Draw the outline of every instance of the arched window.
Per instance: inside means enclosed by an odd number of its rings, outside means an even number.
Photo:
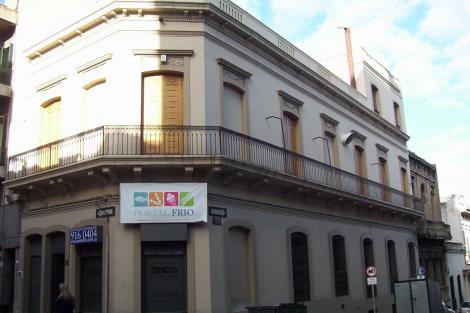
[[[374,259],[373,242],[370,238],[365,238],[363,241],[363,250],[364,256],[363,254],[364,260],[364,271],[370,266],[374,266],[375,264]],[[367,297],[372,297],[372,288],[366,284],[367,292]],[[376,285],[373,285],[375,295],[377,294]]]
[[[308,245],[308,240],[307,235],[300,232],[295,232],[290,235],[292,266],[293,291],[294,295],[294,302],[306,301],[310,300],[310,291],[309,268]]]
[[[349,294],[348,283],[348,279],[346,257],[345,241],[343,237],[344,236],[336,235],[332,237],[333,258],[335,286],[335,292],[336,296],[343,296]]]
[[[61,98],[57,97],[50,100],[41,105],[42,109],[41,116],[41,128],[40,137],[41,144],[49,143],[60,139],[61,117]]]
[[[390,289],[393,295],[394,291],[394,283],[398,281],[398,276],[396,259],[396,255],[395,244],[393,240],[388,240],[387,243],[387,247],[388,267],[389,273]]]
[[[142,119],[144,129],[143,133],[144,151],[145,154],[180,154],[183,149],[184,137],[181,130],[177,130],[183,125],[184,115],[183,89],[184,83],[184,79],[182,75],[168,74],[152,74],[150,75],[145,74],[143,77],[143,100]],[[158,127],[159,125],[170,126],[175,126],[173,130],[169,131],[163,131]]]
[[[414,243],[410,242],[409,244],[408,242],[408,246],[409,264],[410,278],[416,277],[416,262],[415,251],[415,247]]]
[[[231,308],[231,312],[237,312],[245,310],[245,307],[253,304],[251,291],[252,293],[253,277],[251,266],[253,262],[252,255],[249,243],[250,230],[244,227],[238,226],[234,226],[229,229],[228,234],[227,264],[228,282],[228,289]]]

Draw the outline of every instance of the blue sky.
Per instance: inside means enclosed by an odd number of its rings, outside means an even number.
[[[407,129],[407,133],[412,137],[407,147],[429,162],[437,165],[441,199],[453,194],[463,195],[470,203],[470,33],[466,28],[470,17],[470,1],[456,0],[443,1],[433,0],[383,0],[379,1],[349,0],[333,0],[328,2],[315,0],[233,0],[237,4],[334,72],[340,71],[347,65],[344,44],[344,34],[337,26],[350,26],[354,52],[363,47],[375,58],[389,69],[401,82]]]

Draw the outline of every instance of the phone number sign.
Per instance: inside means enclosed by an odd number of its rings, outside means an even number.
[[[90,226],[86,226],[84,227],[72,228],[72,229],[70,233],[70,243],[73,244],[81,244],[94,243],[98,243],[102,241],[102,226],[94,225]]]

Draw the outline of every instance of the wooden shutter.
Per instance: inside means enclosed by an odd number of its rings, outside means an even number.
[[[155,126],[166,125],[183,126],[183,77],[174,75],[156,75],[144,77],[143,91],[143,116],[142,120],[144,125],[144,150],[146,154],[180,154],[183,149],[183,134],[181,129],[177,127],[173,130],[162,130]]]
[[[296,120],[288,114],[284,113],[283,116],[284,129],[285,137],[285,149],[292,151],[296,151]]]
[[[242,133],[243,132],[242,121],[242,94],[237,90],[229,86],[224,85],[223,90],[223,126],[231,130]]]
[[[47,144],[60,139],[61,109],[61,103],[60,99],[51,103],[43,108],[41,122],[40,140],[41,144]],[[39,158],[38,163],[41,168],[49,168],[54,166],[59,163],[59,146],[55,144],[41,150],[38,157]]]
[[[60,121],[61,105],[61,101],[59,100],[52,103],[44,108],[41,128],[42,130],[41,143],[43,144],[51,142],[60,139]]]
[[[180,126],[183,125],[183,81],[182,77],[178,76],[163,76],[163,101],[164,105],[163,110],[163,125],[176,125]]]

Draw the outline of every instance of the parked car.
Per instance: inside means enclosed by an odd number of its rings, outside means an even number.
[[[470,301],[464,301],[461,303],[461,307],[459,311],[461,313],[470,313]]]

